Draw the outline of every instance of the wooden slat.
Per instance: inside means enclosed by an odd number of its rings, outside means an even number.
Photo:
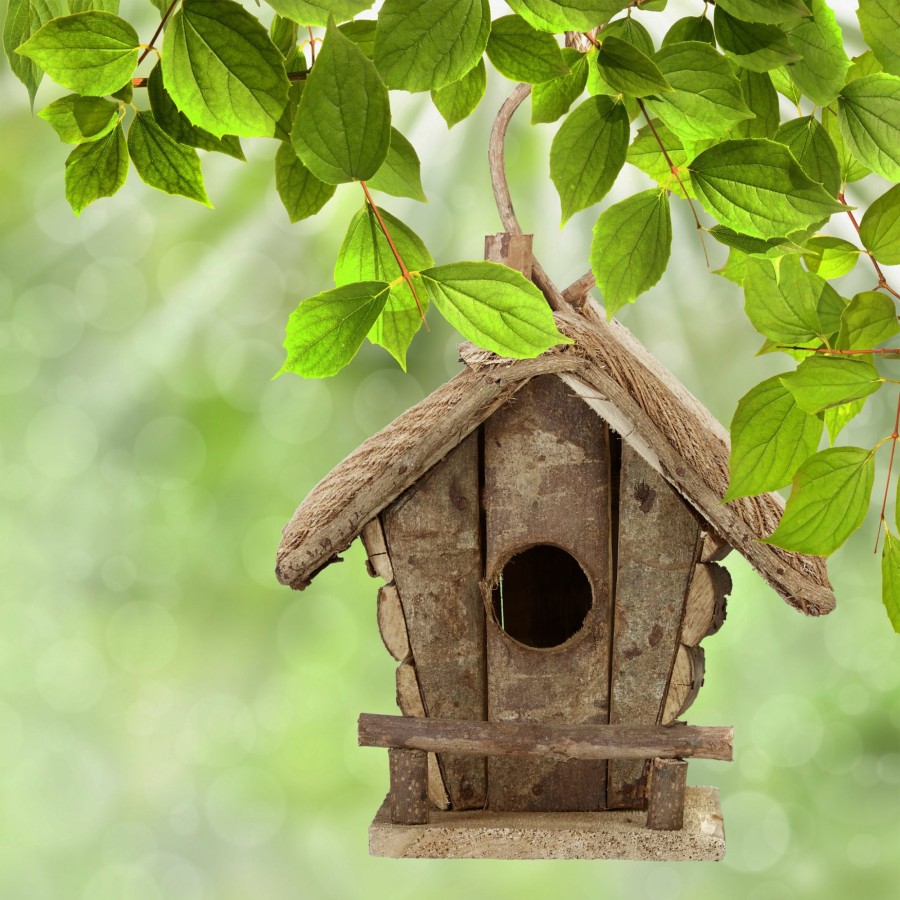
[[[470,435],[382,514],[382,522],[427,716],[476,719],[485,717],[484,609],[479,586],[482,568],[480,539],[478,435]],[[440,759],[453,809],[483,808],[486,794],[484,760],[445,757]]]
[[[375,517],[366,524],[361,531],[360,536],[367,554],[367,566],[369,573],[372,577],[380,577],[386,582],[391,583],[394,577],[390,559],[388,555],[382,525],[379,518]]]
[[[610,724],[654,724],[659,722],[676,651],[684,601],[694,570],[700,536],[699,523],[674,489],[629,446],[623,445],[619,489],[619,529],[610,697]],[[609,808],[642,809],[646,799],[646,771],[650,760],[610,763],[606,799]]]
[[[683,615],[681,634],[681,642],[689,646],[696,646],[704,637],[716,633],[724,622],[726,610],[726,596],[730,593],[732,586],[731,578],[726,569],[713,563],[697,565],[689,587]]]
[[[405,716],[425,717],[425,710],[413,660],[409,658],[401,663],[396,672],[396,698],[397,706]],[[450,805],[443,774],[435,754],[429,752],[427,756],[428,778],[428,795],[431,802],[436,808],[443,810],[449,809]]]
[[[384,645],[395,660],[402,661],[411,654],[405,619],[398,591],[394,584],[384,585],[379,591],[377,603],[377,620],[379,629]]]
[[[648,802],[647,827],[654,830],[679,830],[683,827],[687,768],[687,762],[682,760],[656,758],[652,761]]]
[[[582,567],[593,589],[593,605],[579,634],[554,650],[531,648],[509,638],[491,613],[487,624],[488,718],[493,722],[606,723],[608,712],[609,626],[609,454],[607,428],[556,376],[543,376],[530,381],[509,404],[497,411],[484,425],[484,471],[483,505],[486,519],[486,594],[511,556],[533,545],[556,545],[572,555]],[[605,807],[606,763],[602,762],[493,759],[488,760],[489,808],[500,810],[596,810]]]
[[[706,532],[704,537],[700,560],[702,562],[717,562],[722,560],[727,557],[733,548],[722,538],[714,532]]]
[[[686,711],[695,700],[703,683],[705,664],[704,650],[700,647],[691,647],[681,644],[678,649],[661,720],[662,724],[670,724]]]
[[[426,790],[427,768],[425,752],[413,749],[393,749],[389,749],[390,774],[391,819],[394,824],[411,825],[428,823],[428,800]]]
[[[690,757],[731,761],[734,729],[729,726],[690,726],[564,725],[471,721],[406,717],[362,713],[358,722],[359,746],[416,749],[439,753],[443,750],[459,754],[503,756],[537,756],[557,760],[586,760]]]

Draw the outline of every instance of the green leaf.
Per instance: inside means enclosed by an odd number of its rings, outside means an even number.
[[[376,174],[368,180],[369,187],[397,197],[406,197],[423,202],[428,202],[422,186],[420,170],[420,160],[412,144],[396,129],[391,127],[390,147],[386,159]]]
[[[32,60],[56,82],[80,94],[95,96],[113,93],[130,79],[137,63],[139,40],[134,28],[127,22],[109,13],[91,11],[50,20],[15,51]]]
[[[895,632],[900,634],[900,541],[891,534],[890,529],[886,529],[881,565],[882,573],[882,598],[888,617]]]
[[[685,17],[678,20],[673,24],[662,40],[661,47],[665,48],[671,44],[686,42],[703,42],[715,45],[715,36],[712,23],[705,15],[693,17]]]
[[[837,96],[843,86],[850,62],[844,49],[842,33],[833,12],[824,0],[807,0],[814,17],[804,19],[788,33],[788,44],[803,58],[788,66],[792,78],[805,95],[821,106],[831,103]]]
[[[719,138],[737,123],[754,116],[746,105],[740,83],[733,73],[729,62],[709,44],[700,42],[690,42],[669,45],[660,50],[655,59],[662,74],[673,89],[656,99],[647,99],[646,106],[683,140],[694,141]]]
[[[560,197],[563,224],[576,212],[592,205],[608,193],[624,163],[628,147],[629,127],[627,115],[621,104],[615,103],[605,96],[589,97],[566,118],[553,141],[550,154],[550,175]]]
[[[798,407],[810,413],[818,413],[830,407],[838,406],[867,397],[881,389],[882,380],[870,361],[851,357],[835,357],[816,354],[802,361],[796,371],[782,377],[782,381],[794,397]]]
[[[818,313],[818,301],[826,283],[819,277],[803,269],[797,256],[784,257],[777,268],[768,260],[748,258],[745,263],[745,311],[752,324],[760,333],[774,341],[787,344],[799,344],[821,336],[822,328]]]
[[[467,118],[477,107],[485,93],[487,82],[486,69],[483,59],[459,80],[431,93],[433,103],[450,128]]]
[[[764,238],[781,237],[814,224],[833,213],[848,208],[831,198],[823,187],[809,178],[785,146],[771,141],[755,139],[725,141],[701,153],[689,166],[695,191],[704,208],[721,223],[741,233]]]
[[[339,26],[339,30],[359,47],[367,58],[374,61],[375,53],[375,43],[377,31],[377,22],[372,20],[348,21]]]
[[[827,409],[822,415],[829,437],[829,442],[832,447],[845,426],[862,411],[865,405],[866,399],[853,401],[849,403]]]
[[[669,164],[659,146],[660,141],[673,164],[680,169],[679,176],[689,195],[694,196],[690,186],[690,177],[687,168],[688,157],[680,139],[659,120],[651,120],[656,131],[655,136],[649,124],[640,128],[634,140],[628,149],[626,160],[648,175],[661,186],[683,197],[684,193],[671,171]]]
[[[284,345],[287,354],[285,362],[278,374],[292,372],[307,378],[322,378],[334,375],[353,359],[386,304],[391,288],[385,282],[371,281],[345,285],[316,295],[301,302],[289,318]]]
[[[334,272],[335,285],[340,286],[358,281],[378,281],[393,282],[402,276],[401,270],[371,208],[366,204],[357,213],[351,222],[339,253]],[[401,221],[384,210],[379,210],[399,254],[410,272],[420,272],[433,266],[434,260],[419,236]]]
[[[717,6],[725,10],[733,16],[749,22],[757,22],[771,24],[780,24],[796,22],[797,18],[812,15],[809,6],[801,0],[718,0]]]
[[[787,550],[824,556],[831,555],[861,524],[865,517],[874,480],[875,463],[873,452],[862,448],[841,447],[827,449],[812,456],[801,466],[794,478],[792,490],[785,512],[776,531],[763,541]]]
[[[68,12],[73,13],[96,10],[117,14],[119,10],[119,4],[118,0],[68,0]]]
[[[61,0],[9,0],[3,31],[3,39],[4,49],[12,72],[26,87],[32,107],[37,90],[43,77],[43,70],[30,59],[17,53],[17,49],[50,20],[63,14],[64,8]]]
[[[313,175],[300,160],[291,144],[283,142],[276,153],[275,162],[275,171],[276,189],[292,223],[311,217],[320,211],[335,193],[336,186],[322,182]]]
[[[726,262],[723,266],[713,272],[737,285],[742,286],[744,281],[745,275],[747,255],[733,247],[729,252]]]
[[[499,355],[514,358],[532,358],[557,345],[572,343],[571,339],[558,331],[551,311],[540,291],[520,273],[501,265],[489,262],[462,262],[428,269],[421,273],[435,304],[445,319],[468,340]]]
[[[299,27],[297,22],[279,15],[274,15],[269,30],[270,38],[286,61],[296,54],[299,35]]]
[[[610,22],[602,32],[603,41],[611,36],[624,41],[632,45],[648,58],[652,58],[655,52],[655,48],[652,37],[645,27],[634,18],[628,17]]]
[[[302,161],[318,179],[330,183],[339,183],[372,178],[385,161],[390,145],[391,113],[388,92],[374,65],[354,43],[333,26],[329,26],[322,49],[306,82],[292,131],[292,141]]]
[[[143,181],[152,187],[169,194],[184,196],[208,206],[212,206],[206,194],[199,157],[195,150],[177,142],[157,125],[151,111],[139,111],[132,122],[128,134],[128,150],[136,170]]]
[[[421,278],[413,275],[417,288],[415,296],[406,281],[395,283],[401,273],[397,262],[372,210],[366,205],[356,215],[350,225],[338,257],[334,277],[337,285],[363,280],[371,280],[393,282],[388,300],[381,315],[369,333],[369,340],[386,348],[405,370],[407,349],[422,323],[421,303],[424,313],[428,304],[428,294]],[[380,210],[399,254],[410,271],[417,272],[432,266],[434,261],[421,239],[403,223],[385,211]]]
[[[871,171],[855,158],[846,144],[841,133],[838,115],[826,107],[821,110],[821,122],[836,150],[840,165],[841,181],[847,183],[857,181],[869,175]]]
[[[283,58],[256,17],[232,0],[183,0],[181,7],[170,20],[165,32],[162,55],[162,72],[167,89],[176,105],[192,123],[218,137],[227,135],[271,137],[288,101],[289,84],[285,71]]]
[[[769,71],[769,75],[777,92],[788,98],[794,106],[799,106],[802,97],[802,93],[794,82],[787,66],[782,66]]]
[[[858,247],[846,240],[832,236],[818,235],[806,242],[806,252],[803,259],[809,270],[828,280],[838,278],[849,273],[857,264],[861,252]]]
[[[804,171],[812,180],[821,184],[830,195],[836,197],[841,189],[841,171],[837,151],[825,128],[812,115],[791,120],[778,128],[774,140],[787,146]]]
[[[840,332],[835,346],[840,349],[871,349],[900,333],[894,301],[886,294],[875,291],[865,291],[854,296],[843,312]]]
[[[819,320],[821,324],[821,334],[830,341],[835,338],[840,329],[843,314],[846,308],[848,301],[843,297],[827,282],[822,280],[821,276],[817,276],[814,280],[814,291],[819,291],[817,302],[817,311]]]
[[[184,114],[178,110],[165,87],[162,64],[158,63],[151,72],[147,84],[148,97],[156,124],[171,137],[179,143],[208,151],[219,152],[243,161],[245,157],[239,139],[231,134],[219,138],[192,124]]]
[[[769,73],[760,73],[745,69],[738,69],[738,77],[745,104],[754,115],[752,118],[738,122],[728,134],[733,138],[758,138],[773,139],[780,124],[780,113],[778,96]]]
[[[604,299],[607,316],[612,317],[625,304],[634,302],[638,296],[658,282],[665,270],[670,256],[672,235],[671,218],[667,193],[654,188],[637,194],[610,207],[601,214],[594,228],[591,250],[591,265]]]
[[[603,79],[616,91],[634,97],[642,97],[652,94],[672,91],[673,89],[655,62],[631,44],[616,37],[605,37],[596,57],[596,63]]]
[[[329,20],[329,16],[333,16],[336,22],[343,22],[368,9],[373,5],[374,0],[267,0],[265,1],[281,15],[307,26],[326,26]]]
[[[847,73],[846,78],[846,83],[871,75],[881,73],[884,69],[871,49],[864,52],[864,53],[852,58],[850,68]]]
[[[803,248],[787,238],[774,238],[766,240],[738,233],[724,226],[718,225],[708,229],[708,233],[722,244],[739,250],[746,255],[762,257],[772,260],[778,259],[792,253],[803,253]]]
[[[900,184],[892,188],[873,202],[863,217],[860,226],[860,236],[865,247],[872,252],[878,262],[885,265],[900,265]]]
[[[108,134],[118,124],[118,105],[105,99],[94,97],[84,97],[77,94],[70,94],[55,101],[40,111],[38,115],[52,126],[64,143],[78,144],[97,140]]]
[[[784,32],[774,25],[742,21],[729,15],[721,4],[717,4],[714,18],[715,32],[718,44],[728,57],[744,68],[760,72],[768,71],[801,59],[801,55],[792,48]]]
[[[488,0],[386,0],[379,14],[375,48],[375,62],[389,88],[414,92],[438,89],[458,80],[477,64],[485,51],[491,31],[490,8]]]
[[[886,72],[900,77],[900,7],[895,0],[860,0],[857,14],[865,41],[872,50]]]
[[[554,122],[566,114],[574,101],[580,97],[584,90],[588,74],[588,60],[587,55],[565,47],[562,51],[565,63],[569,66],[569,74],[554,79],[550,81],[535,85],[532,91],[532,124]]]
[[[570,72],[555,37],[533,27],[520,16],[508,15],[494,21],[491,28],[490,38],[487,44],[487,55],[494,67],[503,75],[510,80],[535,84],[550,81]]]
[[[854,81],[844,87],[838,99],[840,128],[844,139],[853,155],[866,166],[890,181],[900,181],[900,78],[886,74],[877,74]]]
[[[97,141],[78,145],[67,158],[65,168],[66,198],[76,215],[80,214],[88,205],[98,199],[114,195],[124,185],[128,171],[128,149],[123,130],[120,123],[109,134]]]
[[[567,31],[588,31],[599,25],[604,24],[617,13],[629,5],[630,0],[508,0],[508,5],[536,28],[555,33]]]
[[[822,419],[797,407],[794,397],[782,383],[780,376],[774,376],[755,386],[739,402],[731,424],[730,482],[724,501],[755,495],[778,489],[789,483],[800,465],[817,450],[823,429]]]

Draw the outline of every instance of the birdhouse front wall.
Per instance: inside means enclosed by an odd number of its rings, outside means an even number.
[[[375,524],[389,559],[390,599],[406,641],[399,642],[398,702],[404,714],[456,719],[557,724],[651,724],[673,720],[688,703],[702,676],[702,652],[681,643],[686,598],[699,561],[700,525],[679,495],[609,430],[606,424],[554,374],[534,378],[381,514]],[[430,795],[436,806],[464,809],[593,811],[608,808],[640,808],[646,803],[646,762],[567,761],[497,756],[488,759],[444,754],[430,758]]]

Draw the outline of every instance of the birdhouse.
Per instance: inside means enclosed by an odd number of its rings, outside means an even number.
[[[281,582],[300,590],[359,535],[365,546],[370,574],[381,579],[376,617],[386,649],[398,660],[396,694],[401,716],[361,715],[359,744],[388,749],[391,788],[370,829],[370,852],[399,857],[719,859],[724,855],[724,832],[717,788],[685,786],[689,758],[732,759],[731,728],[690,726],[682,720],[705,678],[702,641],[722,627],[731,580],[719,562],[734,547],[790,605],[812,616],[828,612],[835,604],[823,561],[760,543],[780,520],[784,501],[774,494],[722,503],[728,476],[729,439],[719,424],[624,328],[587,303],[583,309],[557,312],[557,326],[575,341],[532,360],[505,360],[467,344],[461,347],[463,371],[358,448],[311,491],[285,529],[276,571]]]

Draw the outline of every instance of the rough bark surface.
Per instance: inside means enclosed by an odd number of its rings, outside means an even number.
[[[610,724],[656,724],[660,719],[679,639],[679,630],[686,593],[693,574],[700,535],[699,524],[689,508],[671,486],[629,446],[623,446],[619,492],[619,529],[617,575],[614,606],[614,629],[610,695]],[[643,808],[646,796],[646,770],[650,760],[609,763],[608,808]]]
[[[656,830],[672,831],[682,829],[684,822],[684,814],[687,762],[683,760],[663,759],[656,758],[652,761],[648,802],[647,827]]]
[[[426,754],[420,750],[397,749],[389,749],[390,773],[391,820],[394,824],[411,825],[427,823],[429,818],[428,801],[426,788],[427,778]]]
[[[682,624],[681,642],[689,646],[695,646],[706,637],[717,632],[724,622],[726,611],[726,598],[732,588],[731,578],[726,569],[714,563],[696,565],[688,592]]]

